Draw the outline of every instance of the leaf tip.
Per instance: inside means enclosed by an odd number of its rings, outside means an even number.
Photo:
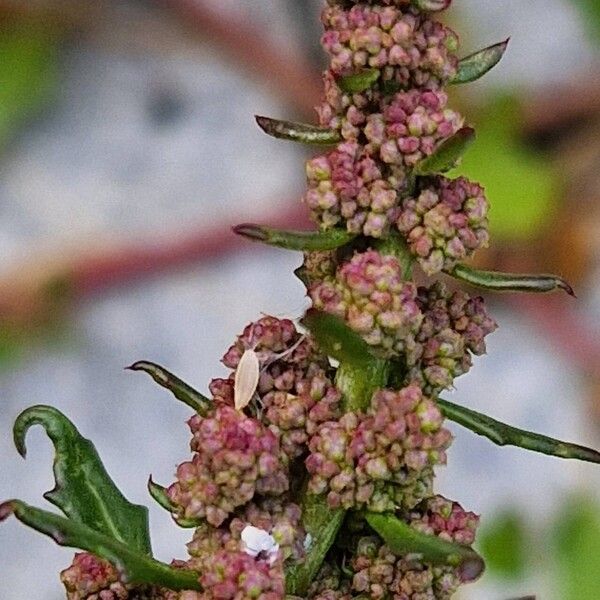
[[[6,520],[15,512],[16,506],[16,500],[8,500],[0,504],[0,523]]]
[[[244,237],[257,241],[263,241],[267,240],[267,234],[261,226],[255,224],[249,223],[244,223],[235,226],[232,228],[233,232]]]
[[[557,284],[559,288],[564,290],[568,295],[574,298],[578,298],[573,288],[566,280],[561,278],[562,279],[559,279]]]

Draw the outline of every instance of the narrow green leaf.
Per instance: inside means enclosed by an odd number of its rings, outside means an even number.
[[[44,494],[45,498],[60,509],[71,519],[109,536],[144,554],[151,554],[147,507],[130,503],[122,494],[106,471],[93,444],[81,435],[71,421],[57,409],[49,406],[37,405],[27,409],[18,416],[13,427],[14,442],[19,453],[25,458],[26,454],[25,436],[32,425],[42,425],[55,447],[54,471],[55,487]]]
[[[515,428],[492,418],[488,416],[444,400],[438,398],[437,402],[445,416],[449,419],[479,435],[486,437],[494,443],[500,446],[510,445],[560,458],[578,460],[595,463],[600,463],[600,452],[586,447],[558,440],[539,434]]]
[[[501,59],[507,48],[510,37],[504,41],[490,46],[474,53],[464,58],[459,61],[457,73],[451,82],[453,84],[460,84],[472,82],[480,78],[493,68]]]
[[[576,297],[573,289],[567,281],[558,276],[542,274],[518,274],[479,270],[458,264],[449,274],[457,279],[478,287],[495,291],[524,292],[541,293],[554,291],[561,289],[571,296]]]
[[[483,573],[485,566],[483,559],[470,547],[453,543],[436,536],[423,533],[416,530],[390,513],[379,514],[375,513],[367,513],[366,519],[370,526],[380,535],[392,552],[400,556],[408,554],[416,554],[421,556],[423,561],[438,565],[447,565],[457,568],[462,581],[467,582],[474,581]]]
[[[456,166],[456,165],[467,149],[475,141],[475,130],[470,127],[463,127],[437,147],[433,154],[429,156],[416,165],[415,170],[415,174],[423,176],[446,172]]]
[[[302,562],[295,562],[286,569],[286,590],[288,594],[306,596],[310,584],[317,573],[342,524],[345,513],[345,509],[333,509],[329,507],[325,496],[309,495],[305,493],[303,497],[302,508],[302,524],[307,534],[306,557]]]
[[[273,137],[313,145],[332,145],[336,144],[342,140],[340,133],[334,129],[326,128],[314,125],[275,119],[256,115],[255,118],[259,126],[264,132]]]
[[[376,83],[380,76],[380,71],[377,69],[366,69],[354,74],[338,78],[337,82],[342,91],[350,94],[363,92],[371,88]]]
[[[163,486],[154,482],[150,475],[147,485],[148,490],[151,496],[159,505],[170,513],[177,524],[183,528],[196,528],[203,522],[202,520],[192,519],[178,518],[173,514],[176,512],[176,508],[168,497],[166,488]]]
[[[336,249],[352,241],[357,236],[341,229],[331,229],[325,232],[311,231],[284,231],[249,223],[234,226],[233,230],[236,234],[241,235],[251,240],[286,249],[304,251],[319,251]]]
[[[336,316],[310,308],[305,315],[301,322],[304,326],[308,328],[317,341],[321,349],[330,356],[343,363],[353,365],[357,367],[366,367],[372,364],[377,360],[370,352],[370,348],[360,335],[348,327],[343,320]]]
[[[137,551],[128,543],[119,541],[72,519],[33,507],[19,500],[11,500],[0,505],[0,522],[13,515],[21,522],[50,537],[59,545],[82,549],[108,561],[118,568],[127,582],[134,584],[144,584],[161,586],[173,590],[200,590],[197,573],[173,568]]]
[[[139,361],[126,368],[129,370],[136,371],[142,371],[148,374],[160,385],[171,392],[175,397],[201,415],[205,415],[212,407],[212,401],[200,393],[166,369],[154,363],[147,361]]]
[[[436,12],[444,10],[448,8],[453,0],[412,0],[412,4],[418,9],[427,12]]]

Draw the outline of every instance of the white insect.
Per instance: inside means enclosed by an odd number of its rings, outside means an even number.
[[[276,560],[279,550],[279,545],[271,535],[266,531],[248,524],[243,530],[241,534],[242,546],[243,551],[252,557],[256,557],[262,553],[266,554],[272,564]]]
[[[258,385],[260,373],[260,367],[258,355],[253,349],[247,349],[242,356],[236,370],[234,380],[234,402],[236,410],[243,410],[253,398]]]

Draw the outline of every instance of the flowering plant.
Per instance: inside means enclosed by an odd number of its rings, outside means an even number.
[[[415,600],[450,598],[461,584],[476,580],[484,570],[483,560],[472,547],[480,517],[434,491],[434,468],[445,463],[452,436],[444,421],[450,419],[499,445],[509,444],[560,457],[600,462],[599,452],[517,429],[439,397],[471,367],[473,355],[485,354],[485,337],[497,328],[482,300],[440,280],[442,274],[488,290],[544,292],[561,289],[574,294],[562,278],[479,271],[462,263],[488,242],[487,200],[480,184],[444,175],[458,162],[476,134],[448,104],[445,86],[477,80],[500,60],[508,42],[497,44],[459,60],[457,34],[434,18],[451,0],[330,0],[323,12],[323,47],[330,59],[317,126],[257,117],[260,127],[270,135],[329,148],[307,162],[308,189],[303,199],[319,229],[314,232],[279,231],[249,223],[237,227],[236,233],[257,241],[304,252],[304,262],[296,273],[305,284],[312,305],[298,326],[289,320],[266,316],[248,325],[222,357],[230,376],[210,381],[208,398],[159,365],[141,360],[129,368],[145,372],[191,409],[191,456],[176,469],[175,481],[165,488],[149,478],[148,491],[180,527],[193,529],[187,559],[164,564],[151,557],[146,507],[130,504],[113,484],[94,448],[62,413],[49,406],[33,406],[19,415],[13,429],[18,452],[25,457],[25,436],[31,425],[42,425],[55,446],[55,488],[44,495],[64,516],[12,500],[0,505],[0,520],[12,515],[63,545],[82,549],[60,576],[69,599],[159,598],[173,600],[275,600],[288,596],[324,600],[357,598]],[[413,281],[415,268],[436,280],[420,287]]]

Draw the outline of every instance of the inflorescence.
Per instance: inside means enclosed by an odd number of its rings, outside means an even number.
[[[175,568],[197,571],[202,591],[179,592],[127,587],[113,567],[89,554],[79,554],[62,576],[70,599],[164,598],[186,600],[281,600],[286,593],[286,570],[305,561],[314,541],[303,527],[302,505],[306,498],[320,498],[324,511],[347,510],[347,518],[362,523],[339,534],[303,595],[314,600],[363,599],[425,600],[450,598],[463,580],[457,568],[395,551],[364,522],[363,513],[390,513],[417,532],[469,547],[473,542],[479,517],[433,492],[434,468],[445,463],[452,439],[436,396],[470,368],[473,356],[485,353],[485,337],[497,327],[480,298],[447,288],[441,281],[418,287],[410,277],[414,262],[430,277],[449,270],[488,243],[487,218],[488,205],[482,186],[464,178],[450,179],[434,172],[418,177],[418,166],[463,127],[463,118],[449,107],[445,87],[457,73],[457,35],[416,3],[405,0],[329,2],[322,12],[322,45],[331,62],[324,76],[324,99],[317,109],[320,126],[337,132],[339,144],[307,162],[308,189],[303,199],[320,231],[345,230],[357,237],[341,251],[325,250],[304,253],[308,292],[313,309],[336,317],[365,342],[373,356],[392,365],[393,373],[348,410],[347,391],[338,381],[338,368],[310,333],[299,331],[292,321],[266,316],[246,327],[221,360],[230,374],[211,382],[212,407],[190,418],[191,456],[177,468],[176,479],[164,492],[175,521],[195,525],[187,561],[174,561]],[[247,352],[255,353],[258,372],[246,406],[236,405],[236,384]],[[383,243],[392,239],[403,248],[404,256],[388,251]],[[368,85],[356,85],[355,79],[373,75]]]

